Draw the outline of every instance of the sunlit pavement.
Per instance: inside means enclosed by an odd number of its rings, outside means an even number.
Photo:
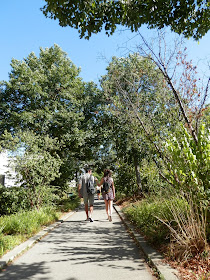
[[[0,279],[22,279],[20,280],[29,279],[84,280],[108,280],[125,280],[129,279],[134,280],[152,280],[156,279],[147,265],[140,251],[126,231],[117,213],[113,210],[113,221],[109,222],[106,217],[104,202],[96,199],[95,201],[93,217],[94,221],[93,223],[85,221],[86,216],[82,205],[78,211],[62,223],[52,231],[39,242],[18,258],[2,272],[0,274]]]

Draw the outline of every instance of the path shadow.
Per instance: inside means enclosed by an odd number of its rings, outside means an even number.
[[[111,268],[115,270],[122,269],[125,271],[130,272],[136,270],[144,270],[145,268],[143,261],[139,261],[142,257],[139,250],[134,244],[132,240],[126,231],[122,223],[118,218],[113,224],[103,218],[99,219],[96,219],[94,223],[86,222],[79,218],[83,217],[84,209],[82,205],[78,210],[78,212],[65,221],[58,227],[57,227],[41,240],[37,246],[41,246],[47,250],[40,250],[40,262],[38,261],[30,265],[24,264],[14,264],[9,266],[5,273],[0,273],[0,280],[17,280],[36,279],[49,280],[50,271],[49,264],[46,260],[49,254],[51,264],[56,264],[65,262],[74,267],[82,267],[87,264],[87,259],[89,264],[94,264],[96,267],[104,269],[104,274],[107,268]],[[94,207],[94,211],[104,211],[104,201],[96,201]],[[74,277],[70,277],[65,280],[79,280]]]
[[[128,265],[123,267],[125,270],[145,269],[144,265],[139,261],[142,256],[140,252],[133,243],[130,237],[127,233],[121,221],[117,220],[116,222],[112,223],[104,219],[98,219],[91,223],[75,219],[73,217],[67,221],[60,227],[55,229],[49,238],[45,238],[42,242],[46,242],[54,244],[55,246],[51,248],[50,254],[59,255],[60,257],[58,261],[55,256],[55,262],[69,262],[73,265],[82,264],[86,264],[87,261],[99,266],[118,268],[122,266],[119,261],[123,260],[132,262],[137,264],[137,266]],[[94,211],[104,210],[104,206],[101,202],[94,205]],[[80,209],[80,211],[84,211],[84,209]]]

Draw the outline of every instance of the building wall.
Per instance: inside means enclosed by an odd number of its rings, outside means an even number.
[[[7,152],[4,152],[0,154],[0,175],[4,175],[0,177],[4,177],[4,184],[6,187],[10,187],[15,186],[16,179],[17,173],[16,174],[14,165],[12,168],[12,163],[11,159],[8,154]]]

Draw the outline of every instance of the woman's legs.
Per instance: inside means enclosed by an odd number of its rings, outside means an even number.
[[[108,201],[105,199],[104,199],[106,211],[108,217],[109,217],[108,208]]]
[[[108,200],[108,208],[109,220],[112,221],[112,217],[113,207],[113,200]]]

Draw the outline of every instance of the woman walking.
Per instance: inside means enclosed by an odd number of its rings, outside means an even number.
[[[102,185],[102,194],[105,204],[106,211],[108,218],[108,219],[111,223],[112,219],[113,205],[113,201],[115,197],[115,190],[113,178],[110,176],[112,175],[110,170],[109,169],[105,169],[104,171],[104,175],[99,184],[97,185],[100,186]]]

